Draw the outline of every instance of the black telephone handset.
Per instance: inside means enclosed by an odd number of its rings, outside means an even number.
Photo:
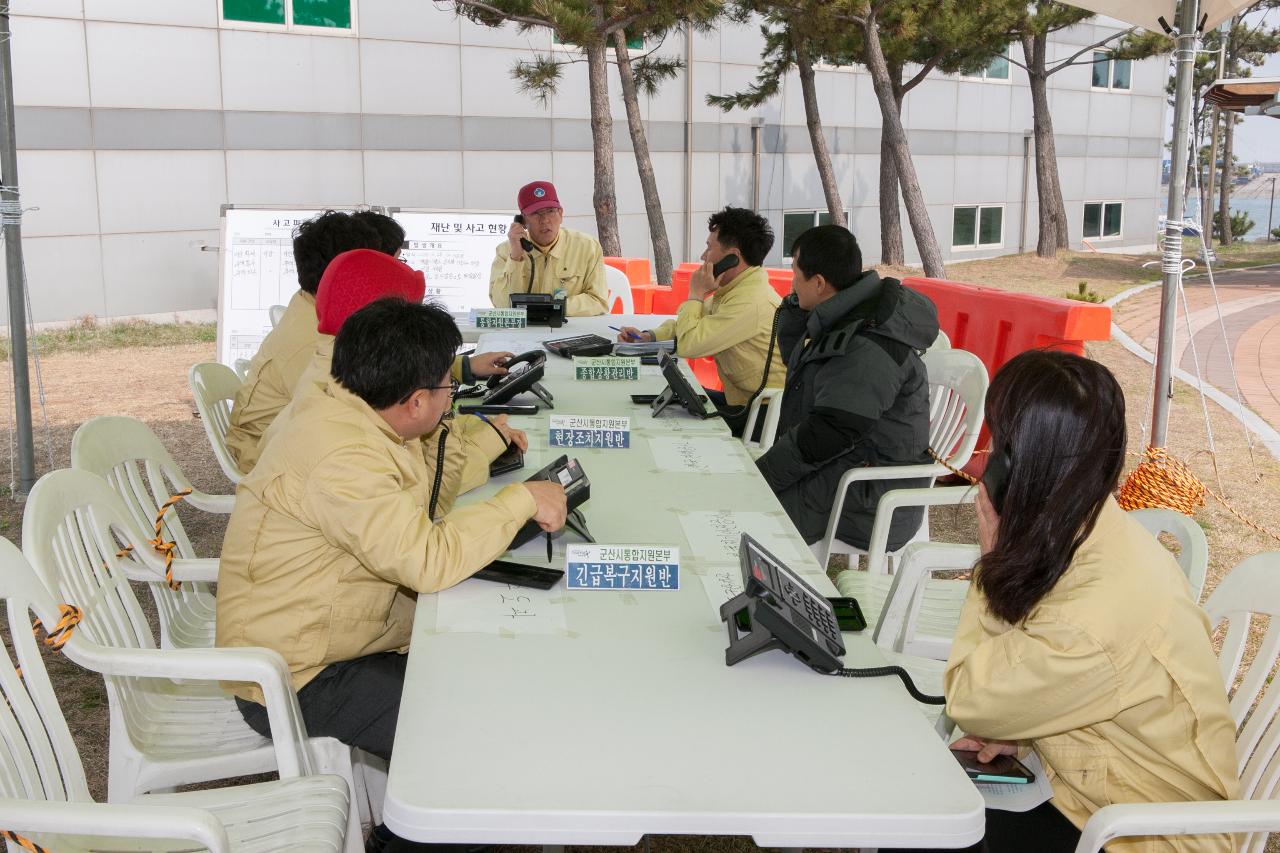
[[[712,273],[714,278],[718,280],[720,276],[740,263],[740,259],[737,254],[729,253],[713,265]]]
[[[571,523],[575,515],[581,520],[581,515],[575,511],[590,498],[590,482],[577,459],[569,459],[566,455],[562,455],[527,479],[526,483],[544,480],[559,483],[564,489]],[[543,532],[535,521],[530,520],[518,531],[512,541],[510,548],[514,549],[530,541]]]
[[[835,612],[830,602],[749,535],[742,533],[739,556],[745,591],[720,607],[721,619],[727,623],[730,641],[726,654],[726,664],[731,666],[757,653],[773,649],[785,651],[817,670],[831,674],[841,669],[845,648]]]
[[[1006,444],[991,453],[984,471],[981,482],[985,486],[987,494],[993,508],[997,514],[1002,513],[1003,505],[1008,485],[1008,480],[1012,464],[1012,460],[1009,446]]]
[[[506,362],[507,374],[491,376],[487,382],[488,390],[481,405],[492,405],[504,403],[525,392],[531,392],[538,396],[549,408],[553,408],[553,399],[550,393],[538,383],[544,376],[546,353],[540,350],[535,350],[518,355]]]
[[[714,417],[716,413],[708,413],[701,396],[697,394],[679,369],[678,360],[665,351],[658,354],[663,375],[668,384],[667,388],[651,402],[651,415],[656,418],[666,409],[674,403],[678,403],[692,415],[700,419]]]
[[[522,248],[526,253],[533,252],[535,247],[533,243],[528,239],[522,236],[519,241]],[[513,220],[517,223],[523,225],[525,224],[525,217],[521,214],[516,214]]]

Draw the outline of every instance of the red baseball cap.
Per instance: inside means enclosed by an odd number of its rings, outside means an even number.
[[[317,329],[321,334],[335,335],[349,316],[372,302],[385,297],[399,297],[411,302],[422,303],[425,292],[425,277],[422,272],[411,268],[403,262],[384,253],[370,249],[356,249],[339,254],[326,267],[316,292]]]
[[[523,186],[518,193],[518,207],[522,215],[530,215],[546,208],[561,208],[554,185],[547,181],[536,181]]]

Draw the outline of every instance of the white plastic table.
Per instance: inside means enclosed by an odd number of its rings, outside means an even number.
[[[518,591],[476,579],[419,601],[384,808],[384,822],[402,838],[430,842],[635,845],[646,834],[750,835],[762,847],[964,847],[978,840],[984,830],[983,800],[896,678],[852,679],[822,676],[782,652],[767,652],[730,668],[723,662],[728,633],[713,609],[727,597],[714,591],[716,570],[737,572],[737,560],[689,543],[679,519],[684,513],[713,510],[769,515],[771,530],[784,532],[778,555],[824,594],[836,593],[742,447],[718,420],[698,421],[682,411],[656,420],[629,399],[631,393],[657,393],[666,385],[652,368],[637,382],[575,382],[569,361],[550,356],[547,382],[559,414],[630,415],[633,445],[627,450],[574,450],[593,485],[583,512],[598,543],[675,545],[681,548],[681,588],[666,592],[578,591],[559,585],[542,605],[563,622],[551,633],[528,632],[515,620],[463,630],[436,619],[464,596]],[[733,474],[660,471],[651,450],[653,439],[696,436],[722,460],[736,457],[741,464]],[[606,325],[653,325],[655,318],[611,316],[570,322],[564,329],[505,331],[482,336],[479,349],[530,349],[542,339],[606,330]],[[545,409],[536,417],[513,419],[532,439],[525,470],[506,475],[474,493],[480,499],[508,482],[518,482],[563,451],[549,449]],[[848,667],[883,663],[869,636],[845,634]],[[521,548],[520,560],[545,565],[544,539]],[[571,533],[557,540],[555,566],[564,569],[564,542],[579,540]]]

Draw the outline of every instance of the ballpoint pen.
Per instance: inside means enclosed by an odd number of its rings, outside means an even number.
[[[643,341],[643,337],[638,337],[628,331],[627,336],[628,341]],[[621,332],[623,331],[620,327],[608,326],[608,328],[615,331]]]
[[[550,532],[546,532],[547,558],[548,563],[553,562],[553,552],[552,537]]]

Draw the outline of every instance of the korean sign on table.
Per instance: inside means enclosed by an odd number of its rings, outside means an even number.
[[[636,357],[602,356],[589,357],[580,356],[574,358],[575,379],[581,381],[631,381],[638,380],[640,372],[640,359]]]
[[[630,417],[561,415],[551,415],[549,426],[549,443],[550,447],[617,449],[625,449],[630,447]]]
[[[567,586],[572,589],[628,590],[679,590],[679,548],[660,546],[572,544],[567,547]]]

